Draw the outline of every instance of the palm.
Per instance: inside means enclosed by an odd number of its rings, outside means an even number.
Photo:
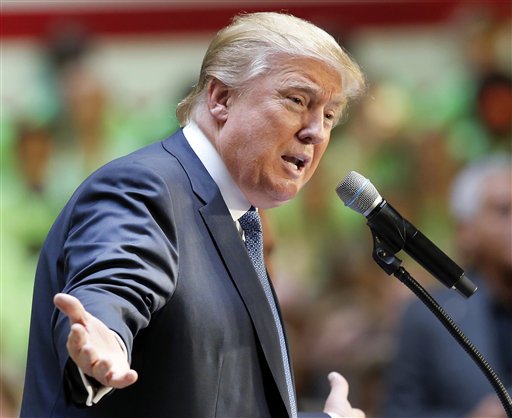
[[[67,349],[71,358],[80,369],[87,375],[92,377],[105,386],[117,388],[123,388],[132,384],[137,380],[137,373],[130,368],[127,357],[113,331],[97,318],[87,312],[79,300],[71,295],[63,294],[57,294],[54,299],[55,304],[69,319],[71,328],[67,343]]]

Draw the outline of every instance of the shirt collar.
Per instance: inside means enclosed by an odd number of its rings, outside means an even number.
[[[224,201],[234,221],[237,221],[251,206],[247,199],[233,179],[228,170],[221,157],[211,142],[194,122],[191,122],[183,128],[183,133],[189,144],[219,188]]]

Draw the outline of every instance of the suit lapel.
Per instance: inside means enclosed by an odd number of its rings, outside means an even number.
[[[249,313],[266,359],[282,398],[290,415],[290,406],[278,335],[272,313],[256,272],[248,256],[247,252],[218,188],[198,158],[188,144],[181,131],[174,135],[163,142],[164,148],[178,159],[189,177],[195,194],[206,204],[199,211],[239,293]]]

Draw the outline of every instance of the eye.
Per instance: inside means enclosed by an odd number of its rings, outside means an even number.
[[[330,126],[333,127],[337,124],[338,120],[338,117],[336,113],[334,112],[329,112],[324,115],[325,119]]]
[[[296,96],[291,96],[287,98],[292,101],[294,103],[301,106],[305,104],[304,100],[300,97]]]

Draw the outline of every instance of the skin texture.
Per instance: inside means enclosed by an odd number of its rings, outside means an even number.
[[[293,198],[312,176],[329,142],[331,130],[341,114],[341,82],[339,74],[333,69],[315,60],[303,58],[293,60],[281,58],[274,66],[275,70],[252,81],[251,86],[239,96],[216,79],[209,84],[208,119],[199,121],[199,126],[205,131],[222,157],[233,178],[252,205],[263,209],[278,206]],[[303,161],[298,168],[294,163],[297,157]]]

